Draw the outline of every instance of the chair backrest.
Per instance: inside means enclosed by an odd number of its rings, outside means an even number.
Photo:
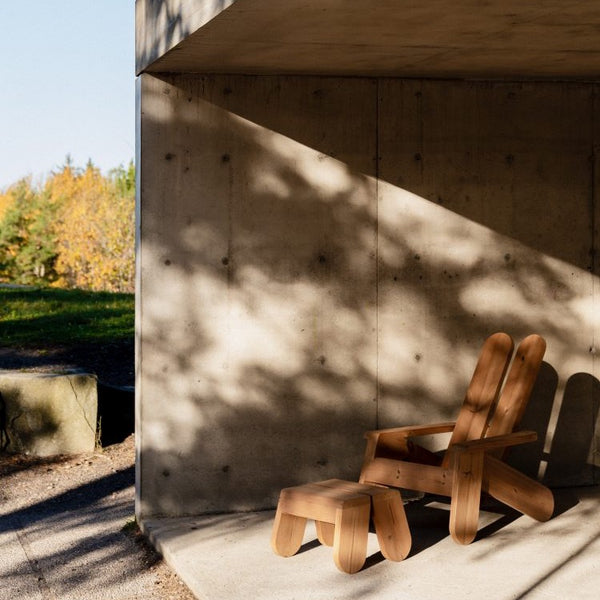
[[[534,334],[528,336],[519,344],[511,365],[503,388],[486,432],[485,437],[499,436],[510,433],[518,427],[523,416],[542,363],[546,347],[546,342],[541,336]],[[503,455],[501,450],[494,452],[498,456]]]
[[[510,367],[504,386],[502,386],[511,358],[514,345],[510,336],[504,333],[497,333],[490,336],[485,342],[459,414],[449,445],[466,441],[507,434],[513,431],[519,424],[523,415],[541,365],[546,346],[544,339],[534,334],[527,337],[520,343]],[[449,454],[447,451],[442,463],[446,468],[449,463]],[[500,456],[504,451],[500,450],[491,453]]]
[[[513,339],[507,334],[500,332],[488,337],[484,343],[475,369],[460,411],[457,418],[456,423],[449,445],[459,443],[484,437],[488,426],[490,417],[498,398],[502,384],[508,368],[514,347]],[[449,462],[449,455],[447,452],[442,465],[447,466]]]

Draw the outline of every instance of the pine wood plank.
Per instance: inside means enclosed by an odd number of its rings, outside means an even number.
[[[402,437],[410,437],[422,435],[429,435],[439,433],[449,432],[454,429],[456,422],[454,421],[447,421],[438,423],[397,427],[369,431],[365,432],[364,437],[367,439],[374,436],[378,439],[381,435],[396,434]]]
[[[513,508],[539,521],[546,521],[551,518],[554,511],[554,498],[551,491],[541,483],[530,478],[498,459],[486,455],[484,473],[483,489],[495,498]]]
[[[319,485],[319,483],[309,483],[301,486],[286,488],[281,491],[278,505],[286,513],[331,523],[335,521],[336,510],[343,505],[349,506],[362,503],[362,496],[358,493],[352,495],[330,486]]]
[[[452,459],[453,478],[449,529],[452,539],[461,544],[470,544],[477,534],[484,459],[483,452],[477,453],[459,452],[453,452]]]
[[[387,458],[376,458],[362,469],[360,481],[364,483],[388,485],[394,487],[417,490],[438,495],[450,496],[452,487],[452,473],[450,469],[434,466],[395,460]]]
[[[541,366],[546,347],[545,340],[538,335],[533,334],[526,337],[521,343],[517,349],[492,419],[489,427],[486,433],[486,437],[499,436],[507,434],[515,430],[519,425],[524,413],[530,396]],[[497,456],[502,456],[505,450],[499,449],[492,453]]]
[[[402,561],[410,551],[412,540],[404,508],[400,494],[395,490],[388,489],[371,496],[372,504],[372,516],[381,552],[386,559],[394,561]]]
[[[363,502],[354,506],[339,508],[336,513],[333,556],[336,566],[342,571],[350,574],[355,573],[361,569],[365,561],[367,548],[369,519],[370,519],[370,501],[367,496],[363,496]]]
[[[319,521],[315,521],[315,526],[318,540],[322,544],[331,547],[334,543],[334,539],[335,527],[333,523],[329,523],[324,521]]]
[[[502,435],[475,440],[468,441],[463,443],[454,445],[450,451],[455,450],[459,450],[463,452],[488,452],[513,446],[536,441],[537,435],[536,431],[520,431]]]
[[[499,332],[488,337],[484,343],[475,369],[456,422],[449,446],[469,440],[478,439],[484,437],[491,412],[495,406],[514,348],[513,340],[509,335]],[[449,465],[450,457],[445,456],[442,464],[445,468]]]
[[[306,518],[301,517],[284,513],[278,506],[274,522],[271,539],[271,546],[274,552],[280,556],[287,557],[294,555],[300,548],[304,534],[306,523]]]

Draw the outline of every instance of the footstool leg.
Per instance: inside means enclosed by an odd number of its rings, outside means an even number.
[[[274,552],[281,556],[288,557],[294,555],[300,548],[303,539],[306,523],[306,518],[292,515],[285,513],[278,507],[276,513],[271,539],[271,546]]]
[[[390,490],[386,493],[380,493],[372,495],[373,511],[373,520],[381,552],[386,559],[394,561],[402,561],[409,553],[411,546],[411,536],[400,494],[395,490]]]
[[[366,559],[370,511],[370,497],[365,496],[364,501],[352,506],[339,507],[336,512],[334,540],[334,562],[341,571],[351,574],[360,570]]]
[[[334,534],[335,528],[334,524],[322,521],[315,521],[315,525],[318,539],[321,544],[332,547],[334,543]]]

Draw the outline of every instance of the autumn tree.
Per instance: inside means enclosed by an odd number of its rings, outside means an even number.
[[[54,229],[56,240],[57,256],[55,267],[58,277],[57,285],[88,289],[121,292],[132,292],[134,288],[134,246],[135,224],[133,163],[128,170],[120,168],[113,171],[109,177],[104,177],[90,161],[81,174],[67,164],[47,182],[46,191],[58,207]]]
[[[22,180],[0,195],[0,280],[22,283],[48,284],[101,291],[132,292],[134,288],[135,172],[133,164],[112,170],[105,178],[90,160],[85,169],[76,168],[68,156],[66,161],[59,171],[51,175],[42,186],[33,187],[30,179]]]

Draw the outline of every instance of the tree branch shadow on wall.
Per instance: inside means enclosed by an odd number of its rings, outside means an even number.
[[[179,5],[171,0],[144,0],[144,19],[139,29],[143,31],[148,28],[160,29],[160,35],[155,39],[150,37],[151,44],[147,43],[149,36],[142,36],[138,30],[139,41],[146,43],[137,47],[137,68],[151,67],[153,61],[160,58],[174,48],[179,43],[194,33],[189,27],[189,18],[182,17],[181,1]],[[200,7],[196,7],[196,10],[201,10],[208,21],[230,6],[233,0],[203,0]]]
[[[565,273],[533,251],[494,232],[477,227],[470,231],[472,255],[462,262],[444,254],[460,236],[461,218],[436,207],[437,222],[417,218],[423,199],[403,196],[403,201],[420,205],[417,212],[377,223],[378,182],[370,177],[376,172],[376,139],[359,140],[348,129],[348,117],[335,114],[322,81],[308,81],[304,98],[309,109],[281,100],[285,90],[272,78],[262,92],[267,104],[246,101],[247,86],[237,90],[238,78],[164,77],[161,90],[147,100],[168,106],[177,117],[174,133],[147,112],[144,136],[158,165],[154,173],[142,175],[146,187],[143,243],[152,248],[143,276],[142,296],[151,290],[142,334],[144,426],[161,433],[142,442],[142,503],[150,514],[178,515],[273,506],[281,487],[329,477],[356,478],[363,453],[362,432],[380,424],[404,424],[406,416],[452,419],[460,405],[480,344],[491,332],[504,329],[520,340],[536,326],[537,333],[558,339],[580,319],[569,303],[575,297]],[[503,293],[516,291],[523,310],[514,310],[509,297],[503,310],[475,312],[464,297],[490,278],[501,284]],[[384,373],[368,360],[366,346],[377,352],[377,338],[387,334],[375,312],[390,298],[389,337],[397,339],[397,354],[379,346],[386,360],[397,361],[397,372]],[[543,438],[557,384],[548,364],[543,372],[539,427]],[[225,348],[215,331],[230,326],[230,344]],[[278,133],[283,122],[294,125],[289,138]],[[214,312],[215,303],[228,304],[228,313]],[[357,143],[366,145],[360,158],[355,156]],[[418,316],[428,319],[428,332],[420,326]],[[438,253],[428,252],[428,244],[440,248]],[[249,116],[247,106],[255,106],[257,113]],[[432,396],[432,387],[442,392],[439,398]],[[231,315],[228,323],[214,315]],[[321,140],[323,130],[335,132]],[[563,318],[555,319],[555,304]]]

